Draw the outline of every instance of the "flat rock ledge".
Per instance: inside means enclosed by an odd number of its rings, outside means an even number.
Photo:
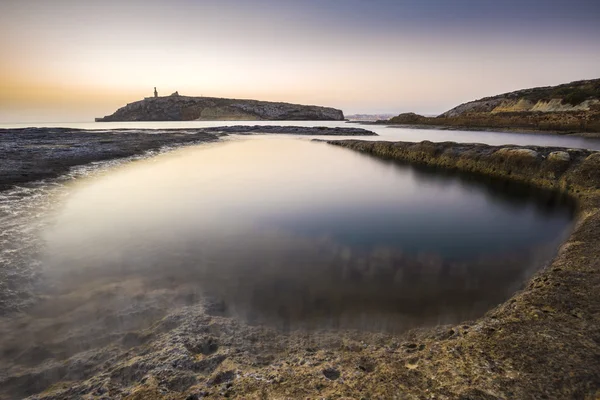
[[[26,128],[22,129],[0,129],[0,191],[15,186],[38,180],[55,178],[68,172],[71,167],[96,162],[139,155],[162,148],[210,142],[219,140],[217,135],[202,132],[192,135],[186,130],[158,131],[138,130],[119,130],[103,131],[60,128]]]
[[[219,127],[203,128],[202,131],[208,133],[246,134],[281,134],[325,136],[378,136],[375,132],[360,128],[336,127],[313,127],[291,126],[279,126],[256,125],[252,126],[229,126]]]
[[[473,323],[448,328],[445,336],[436,336],[435,329],[409,333],[404,339],[419,346],[416,352],[397,352],[388,358],[395,364],[394,372],[386,371],[385,381],[377,390],[396,388],[398,395],[404,392],[405,398],[520,399],[594,399],[600,396],[600,269],[600,152],[556,148],[507,146],[497,147],[480,144],[437,143],[373,142],[347,140],[327,142],[332,145],[348,148],[382,158],[509,179],[544,188],[559,189],[574,198],[578,205],[577,220],[572,234],[562,246],[552,263],[534,276],[523,290]],[[374,381],[361,383],[376,390]]]

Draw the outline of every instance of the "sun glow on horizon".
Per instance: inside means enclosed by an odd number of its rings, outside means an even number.
[[[164,96],[176,91],[183,95],[246,98],[338,107],[347,113],[416,111],[426,113],[441,112],[463,101],[526,87],[556,84],[579,79],[595,78],[600,69],[600,45],[593,37],[600,29],[580,20],[553,20],[556,26],[548,30],[544,20],[523,29],[506,26],[511,20],[489,15],[488,28],[466,14],[459,20],[444,18],[422,4],[442,4],[438,1],[397,3],[386,0],[372,1],[370,9],[358,1],[343,2],[344,8],[339,1],[324,2],[308,1],[301,6],[294,2],[265,0],[253,2],[227,1],[98,1],[80,2],[61,0],[52,3],[39,0],[9,0],[0,4],[0,49],[4,57],[0,69],[0,121],[48,116],[89,120],[112,112],[125,104],[151,95],[154,85]],[[591,6],[592,15],[599,8]]]

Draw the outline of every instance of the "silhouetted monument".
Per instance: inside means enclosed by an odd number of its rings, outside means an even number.
[[[158,97],[158,93],[156,87],[154,87],[154,97],[157,98]]]

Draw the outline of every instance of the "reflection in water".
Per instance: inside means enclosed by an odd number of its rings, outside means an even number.
[[[266,323],[283,328],[353,328],[400,331],[409,327],[454,322],[477,317],[512,294],[533,270],[541,266],[551,255],[570,224],[570,208],[554,195],[506,183],[398,165],[327,145],[294,140],[266,139],[233,142],[189,149],[122,168],[102,178],[80,183],[55,217],[54,227],[46,232],[45,272],[54,297],[103,285],[130,282],[132,299],[157,313],[146,312],[142,326],[170,306],[192,304],[209,295],[217,305],[212,311],[238,316],[252,323]],[[121,304],[111,297],[112,307],[130,307],[128,298]],[[87,316],[100,300],[91,295]]]

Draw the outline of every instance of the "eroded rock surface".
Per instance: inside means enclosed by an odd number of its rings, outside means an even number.
[[[42,179],[54,178],[67,172],[71,167],[93,162],[133,156],[165,147],[207,142],[219,140],[215,134],[199,132],[179,131],[125,130],[103,131],[69,129],[65,128],[26,128],[24,129],[0,129],[0,191],[15,185]]]

